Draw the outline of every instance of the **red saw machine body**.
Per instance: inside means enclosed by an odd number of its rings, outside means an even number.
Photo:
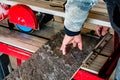
[[[36,17],[32,10],[27,6],[22,4],[18,4],[13,6],[9,9],[8,18],[9,16],[9,21],[12,23],[19,24],[25,26],[27,26],[35,30],[38,29],[38,25]]]

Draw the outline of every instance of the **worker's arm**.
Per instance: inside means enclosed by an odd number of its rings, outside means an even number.
[[[77,44],[80,50],[82,50],[82,41],[80,33],[81,27],[82,29],[83,24],[85,21],[88,15],[90,10],[98,1],[99,0],[75,0],[77,1],[71,0],[67,0],[67,2],[65,6],[65,22],[64,20],[65,29],[64,27],[65,32],[65,36],[62,43],[61,49],[64,55],[65,53],[66,55],[66,46],[71,43],[73,43],[73,47],[75,47]]]

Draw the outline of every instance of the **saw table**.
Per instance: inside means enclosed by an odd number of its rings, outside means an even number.
[[[2,42],[0,42],[5,44],[6,45],[0,44],[3,46],[4,46],[9,50],[15,52],[14,49],[9,49],[9,45],[15,48],[25,51],[32,52],[33,50],[34,54],[34,55],[21,65],[19,69],[17,69],[14,71],[8,76],[5,79],[9,80],[14,79],[20,79],[27,80],[25,79],[36,80],[66,80],[73,79],[79,80],[79,69],[85,67],[80,67],[82,64],[82,62],[94,48],[96,44],[100,41],[100,39],[93,37],[83,35],[83,45],[85,46],[83,51],[79,51],[79,49],[70,47],[69,45],[68,52],[69,53],[65,56],[63,56],[59,49],[62,42],[63,36],[64,33],[62,31],[58,30],[59,31],[61,31],[53,37],[47,37],[48,40],[43,39],[37,37],[37,42],[35,38],[35,44],[31,42],[33,41],[34,42],[35,35],[31,37],[34,37],[32,38],[28,38],[32,36],[17,32],[13,33],[12,32],[8,30],[8,33],[6,32],[2,34],[4,35],[1,39],[3,38]],[[3,3],[7,4],[11,6],[18,4],[24,4],[28,6],[34,11],[50,14],[56,16],[63,17],[64,19],[65,15],[62,5],[62,8],[60,7],[61,5],[59,5],[59,7],[48,2],[43,0],[39,1],[25,0],[26,1],[20,0],[0,0],[1,3]],[[99,1],[99,4],[93,8],[92,8],[88,17],[86,21],[87,22],[97,25],[101,25],[111,27],[109,21],[105,5],[103,2]],[[91,77],[95,78],[99,80],[103,80],[103,78],[99,78],[98,76],[100,67],[99,69],[95,70],[95,72],[90,70],[88,70],[95,73],[95,75],[88,72],[87,75],[92,79]],[[39,36],[43,35],[42,33],[38,33],[42,31],[41,29],[41,31],[37,31],[33,32],[33,34],[37,34]],[[110,52],[107,53],[112,53],[112,52],[111,48],[113,48],[113,46],[111,46],[110,49],[107,48]],[[110,44],[107,45],[114,45],[113,44],[113,40],[110,40]],[[5,35],[4,34],[11,34],[12,35],[4,37]],[[49,30],[54,33],[52,30],[55,28],[57,29],[59,28],[54,27],[53,29]],[[86,74],[86,70],[85,72],[80,71],[80,75],[81,73],[81,72]],[[45,31],[49,34],[50,34],[49,31]],[[4,42],[3,41],[4,39],[8,39]],[[17,42],[17,45],[14,44],[14,42]],[[64,2],[59,3],[63,5]],[[16,37],[16,38],[12,36],[14,35],[16,35]],[[86,79],[84,80],[88,80],[88,76],[87,78],[85,77]],[[23,45],[20,45],[19,42],[22,44],[23,42]],[[29,47],[33,45],[33,48]],[[107,60],[105,56],[105,61]],[[103,67],[103,65],[105,64],[101,63]],[[13,41],[10,40],[13,38]],[[44,46],[41,47],[41,45],[44,45]],[[88,64],[85,62],[84,60],[85,64]],[[77,77],[76,75],[75,73],[77,73]],[[15,34],[20,34],[18,35]],[[22,37],[20,36],[23,35]],[[47,36],[49,35],[44,35]],[[108,42],[109,44],[109,39]],[[85,43],[88,42],[87,44]],[[5,51],[3,48],[2,49]],[[102,4],[102,8],[101,6]],[[25,38],[25,42],[24,40]]]

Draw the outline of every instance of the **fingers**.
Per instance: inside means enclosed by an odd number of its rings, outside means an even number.
[[[82,45],[82,39],[80,35],[80,40],[78,42],[78,48],[81,50],[83,50]]]
[[[100,35],[101,37],[101,32],[103,27],[99,25],[98,26],[96,30],[96,31],[99,37]]]
[[[62,52],[64,56],[66,53],[66,46],[71,43],[73,44],[73,47],[77,47],[75,46],[78,45],[78,47],[81,51],[82,49],[82,40],[81,35],[71,36],[73,37],[65,35],[64,39],[63,40],[62,45],[60,49]]]
[[[62,45],[60,49],[62,52],[64,56],[66,53],[66,45]]]
[[[62,44],[67,45],[71,43],[73,39],[73,37],[66,35],[65,34]]]
[[[109,29],[108,27],[103,27],[101,35],[104,36],[108,33]]]
[[[78,45],[78,47],[81,51],[82,49],[82,40],[81,40],[78,42],[73,41],[72,43],[74,48],[75,47]]]
[[[73,39],[73,37],[66,35],[65,35],[63,40],[62,45],[60,49],[62,52],[64,56],[66,53],[66,46],[71,43],[71,42]]]
[[[82,43],[78,43],[78,47],[80,50],[84,50],[82,48]]]
[[[74,48],[75,46],[76,48],[77,43],[73,41],[72,43]]]
[[[96,32],[97,32],[98,36],[105,36],[106,34],[107,32],[108,34],[109,28],[104,26],[98,25]]]

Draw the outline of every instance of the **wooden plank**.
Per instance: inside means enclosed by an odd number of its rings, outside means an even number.
[[[10,5],[23,4],[27,5],[28,6],[33,10],[39,12],[46,13],[58,16],[64,17],[65,16],[63,10],[63,8],[56,7],[52,7],[48,4],[42,1],[37,1],[23,0],[4,0],[6,1],[0,0],[1,3],[4,3]]]
[[[107,15],[108,14],[107,11],[105,2],[102,0],[98,0],[98,4],[94,6],[91,10],[93,12],[99,13],[100,14]]]
[[[111,39],[110,40],[108,44],[107,42],[107,44],[101,52],[101,54],[109,56],[111,56],[111,54],[113,51],[114,44],[113,41],[114,43],[114,38],[113,38]]]
[[[59,12],[62,12],[60,16],[62,17],[66,16],[64,15],[64,11],[63,8],[55,7],[50,6],[53,4],[60,5],[64,6],[62,5],[64,4],[66,0],[61,1],[57,0],[48,1],[42,0],[7,0],[5,1],[0,1],[1,2],[9,5],[22,4],[28,5],[30,8],[36,11],[50,14],[56,14],[51,12],[51,11],[55,11],[57,14],[58,12],[57,17],[59,14]],[[103,1],[99,0],[98,4],[94,6],[91,10],[91,12],[94,12],[103,14],[107,14],[107,12],[105,4]]]
[[[102,0],[98,0],[98,4],[94,6],[91,10],[89,16],[88,14],[88,18],[86,22],[98,25],[103,25],[104,26],[111,27],[111,25],[109,21],[108,12],[107,11],[105,2]]]
[[[39,38],[29,35],[15,31],[10,31],[9,29],[2,27],[0,27],[0,42],[13,46],[24,50],[29,51],[33,53],[35,53],[39,48],[40,47],[47,42],[47,40],[40,38]]]
[[[80,68],[81,69],[86,70],[87,71],[98,75],[100,70],[106,62],[109,57],[110,57],[113,52],[112,50],[114,46],[114,42],[113,39],[115,38],[112,37],[107,43],[99,54],[98,53],[96,54],[97,56],[93,58],[92,57],[91,55],[87,56],[87,57],[83,62],[83,63]],[[93,54],[92,51],[91,54]]]
[[[42,0],[43,1],[38,0],[40,1],[36,1],[32,0],[34,1],[26,0],[4,0],[6,1],[0,0],[0,2],[10,5],[14,5],[20,3],[27,5],[33,10],[39,12],[41,12],[54,15],[56,16],[63,17],[64,19],[65,15],[63,8],[53,7],[49,6],[51,5],[47,3]],[[107,13],[105,3],[103,1],[99,0],[99,1],[98,5],[97,5],[91,9],[90,17],[89,15],[88,18],[86,21],[87,22],[94,24],[106,26],[111,27],[110,23],[107,21],[109,20],[107,15],[106,17]],[[90,18],[91,14],[91,12],[93,16],[91,17]],[[64,2],[66,1],[62,1],[60,2]],[[97,12],[97,16],[96,18],[96,14]],[[94,16],[93,14],[94,12]],[[102,15],[99,15],[100,14]]]
[[[47,1],[41,1],[39,0],[39,1],[25,0],[11,0],[9,1],[17,2],[23,4],[30,5],[43,8],[51,10],[61,11],[62,13],[63,9],[64,8],[61,8],[51,7],[50,4],[53,4]],[[60,3],[59,1],[59,5],[63,2]]]
[[[109,21],[108,15],[104,15],[99,13],[91,12],[88,16],[88,18],[90,18],[98,20],[110,22]]]

